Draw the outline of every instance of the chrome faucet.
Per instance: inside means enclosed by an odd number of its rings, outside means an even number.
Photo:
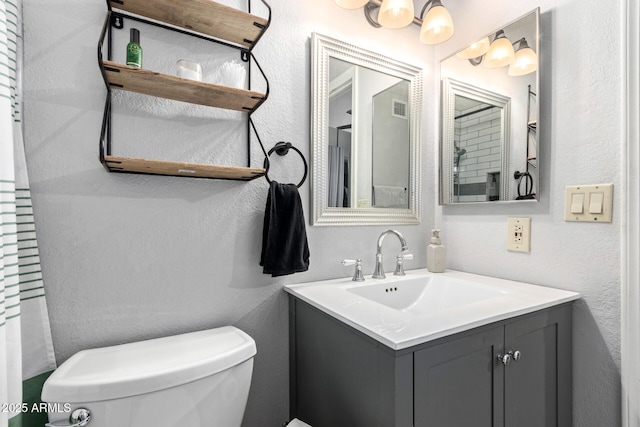
[[[375,279],[383,279],[386,277],[384,271],[383,263],[382,246],[385,237],[389,234],[393,234],[397,236],[400,241],[402,247],[401,249],[401,253],[398,257],[398,262],[401,266],[396,268],[394,275],[404,275],[403,269],[401,268],[403,259],[411,259],[414,257],[409,252],[406,241],[400,232],[392,229],[382,232],[378,239],[377,244],[376,260],[374,272],[372,277]]]

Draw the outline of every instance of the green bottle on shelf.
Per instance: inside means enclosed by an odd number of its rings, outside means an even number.
[[[142,68],[142,49],[140,45],[140,34],[139,29],[131,28],[130,33],[130,42],[127,46],[127,58],[126,65],[136,68]]]

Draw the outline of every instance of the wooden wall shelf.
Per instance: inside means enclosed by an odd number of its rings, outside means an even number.
[[[100,142],[100,160],[108,171],[117,172],[248,181],[265,176],[267,171],[263,168],[252,168],[250,155],[246,167],[212,165],[114,156],[111,152],[111,94],[114,89],[122,90],[189,103],[238,111],[247,112],[248,149],[251,153],[251,130],[253,130],[262,149],[266,153],[250,116],[268,97],[269,83],[256,60],[256,66],[266,81],[266,93],[196,81],[144,69],[134,68],[112,61],[112,30],[123,28],[122,19],[114,19],[123,17],[214,42],[241,51],[241,58],[251,71],[252,49],[271,23],[271,9],[265,0],[261,0],[269,13],[268,20],[211,0],[106,0],[109,9],[105,21],[98,46],[98,61],[108,93],[105,106]],[[106,39],[108,57],[105,61],[102,55]]]
[[[148,70],[135,68],[114,62],[105,60],[103,64],[107,79],[112,88],[118,89],[195,104],[247,112],[254,110],[265,97],[264,93],[223,86],[181,78]]]
[[[255,168],[228,166],[219,166],[170,161],[154,160],[113,156],[104,156],[105,164],[111,172],[123,172],[186,177],[207,178],[241,180],[248,181],[264,176],[266,171],[261,168]]]
[[[253,46],[268,25],[268,20],[230,7],[211,0],[191,0],[187,1],[165,0],[110,0],[111,7],[188,30],[237,44],[249,48]]]

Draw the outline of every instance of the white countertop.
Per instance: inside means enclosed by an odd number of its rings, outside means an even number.
[[[350,277],[285,286],[285,291],[306,302],[395,350],[399,350],[494,322],[529,313],[578,299],[580,294],[548,287],[449,270],[444,273],[430,273],[425,269],[407,271],[406,276],[398,277],[388,273],[386,279],[374,279],[365,275],[365,282],[353,282]]]

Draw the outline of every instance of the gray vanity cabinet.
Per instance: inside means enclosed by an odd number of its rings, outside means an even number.
[[[457,426],[490,427],[503,426],[504,369],[497,361],[496,355],[501,353],[504,344],[504,327],[497,327],[419,350],[414,352],[414,387],[415,427],[440,426]]]
[[[507,351],[518,350],[522,355],[519,361],[514,361],[504,367],[505,377],[505,426],[536,427],[568,427],[572,426],[572,400],[571,305],[567,307],[544,311],[507,324],[505,328],[505,347]]]
[[[290,359],[291,415],[317,427],[570,427],[572,423],[571,368],[571,304],[566,304],[491,324],[405,349],[396,351],[295,297],[290,295]],[[520,352],[506,365],[497,357],[509,352]]]
[[[492,328],[474,332],[442,342],[414,352],[414,391],[415,427],[451,426],[496,427],[571,427],[571,312],[568,306],[535,313],[501,322]]]

